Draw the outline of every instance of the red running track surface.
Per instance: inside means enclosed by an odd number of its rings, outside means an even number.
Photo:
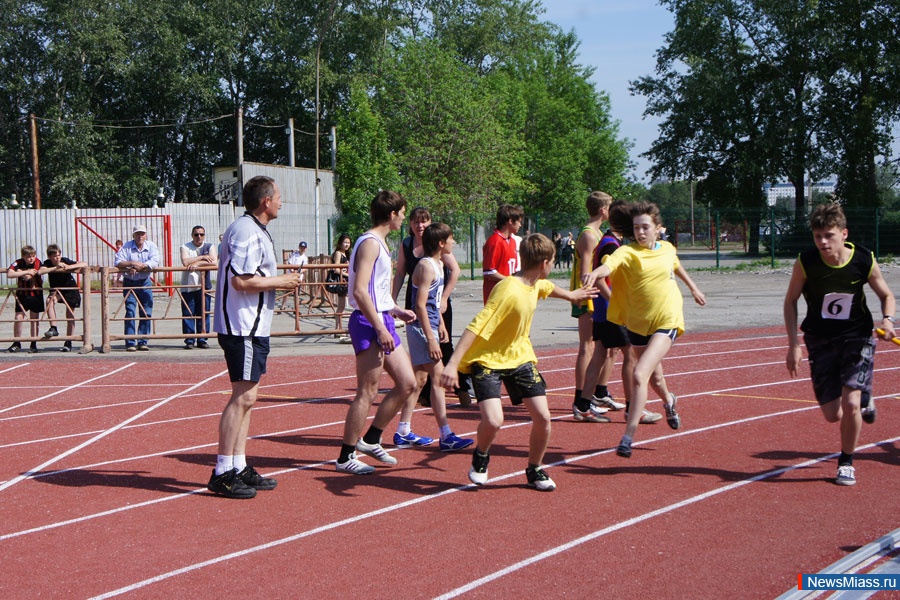
[[[545,464],[560,488],[544,494],[525,487],[529,423],[525,409],[506,406],[506,422],[492,450],[489,484],[477,490],[466,479],[471,453],[443,454],[434,447],[395,451],[400,463],[364,477],[334,471],[346,409],[356,384],[352,357],[271,358],[251,424],[250,461],[261,473],[278,477],[279,487],[247,502],[214,497],[204,489],[215,459],[218,417],[230,391],[223,361],[162,363],[67,359],[32,364],[0,362],[0,553],[2,597],[182,597],[409,598],[462,597],[772,598],[796,585],[798,573],[815,572],[897,527],[900,349],[881,342],[876,357],[875,391],[879,412],[875,425],[864,425],[855,461],[859,484],[847,488],[834,485],[839,428],[824,421],[813,399],[807,371],[792,381],[785,368],[785,337],[772,328],[718,334],[685,335],[664,362],[669,388],[677,394],[684,427],[675,433],[662,423],[639,427],[632,459],[621,459],[612,452],[624,430],[623,413],[611,413],[611,424],[575,423],[570,416],[574,348],[538,352],[555,421]],[[460,435],[474,436],[479,412],[450,406],[451,427]],[[429,409],[418,409],[413,430],[434,437],[437,429]],[[621,398],[621,383],[616,376],[610,389]],[[656,398],[648,408],[662,411]]]

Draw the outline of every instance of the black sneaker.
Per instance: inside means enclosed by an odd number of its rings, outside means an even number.
[[[70,352],[72,349],[72,343],[70,340],[66,340],[68,341],[65,341],[63,347],[59,350],[62,352]]]
[[[277,486],[277,482],[275,479],[262,477],[252,466],[247,465],[244,469],[239,472],[237,476],[245,485],[256,490],[273,490]]]
[[[56,326],[52,326],[45,332],[44,337],[47,338],[59,336],[59,334],[58,330]]]
[[[209,348],[209,344],[205,341],[202,340],[197,343],[197,347],[200,349],[207,349]]]
[[[256,494],[256,490],[246,485],[239,477],[236,469],[232,469],[220,475],[216,475],[214,469],[206,489],[212,492],[229,498],[242,499],[247,499],[254,498]]]
[[[191,342],[189,342],[185,344],[184,349],[186,350],[190,350],[194,349],[194,344]]]
[[[556,484],[546,473],[540,466],[539,467],[533,468],[529,467],[526,469],[527,485],[540,491],[552,491],[556,489]]]
[[[38,352],[38,350],[36,342],[31,342],[29,348],[29,353],[33,354]]]
[[[616,449],[616,454],[621,457],[628,458],[632,457],[632,442],[623,438],[620,442]]]
[[[20,351],[21,349],[21,343],[19,342],[13,342],[9,348],[7,350],[8,353],[15,353]]]

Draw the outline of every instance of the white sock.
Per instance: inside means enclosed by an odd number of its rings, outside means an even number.
[[[233,460],[233,467],[239,472],[243,470],[247,465],[246,459],[246,455],[234,455]]]
[[[448,436],[452,434],[452,431],[449,425],[445,425],[440,427],[440,438],[441,440],[445,440]]]
[[[411,424],[408,422],[399,422],[398,425],[397,433],[402,436],[405,436],[409,434],[411,430]]]
[[[234,461],[234,457],[230,455],[217,455],[217,461],[215,469],[215,474],[220,475],[234,468],[233,461]]]

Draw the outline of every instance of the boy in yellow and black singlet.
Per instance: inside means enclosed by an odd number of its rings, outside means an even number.
[[[873,363],[875,344],[872,337],[873,319],[865,300],[864,286],[867,282],[880,300],[883,317],[880,327],[884,330],[884,339],[889,340],[895,335],[894,324],[895,298],[886,283],[872,252],[847,241],[848,234],[846,218],[839,203],[820,204],[809,216],[815,247],[801,253],[796,261],[784,302],[784,319],[788,337],[787,368],[792,377],[797,375],[803,357],[797,331],[797,301],[802,294],[807,304],[807,314],[801,325],[808,353],[814,393],[826,420],[833,423],[840,422],[841,450],[835,484],[848,486],[856,483],[853,455],[859,438],[862,421],[875,422],[874,402],[871,398]]]
[[[581,230],[575,243],[573,267],[571,273],[570,290],[582,288],[582,278],[591,272],[593,254],[602,236],[601,225],[607,219],[612,197],[605,192],[593,191],[586,200],[585,205],[590,219]],[[575,371],[575,393],[573,402],[573,413],[576,421],[609,422],[602,414],[604,408],[608,410],[612,406],[602,404],[605,399],[605,394],[599,396],[602,400],[598,410],[591,405],[585,412],[576,407],[580,402],[584,385],[585,374],[594,351],[592,314],[593,310],[592,300],[588,299],[581,302],[573,303],[571,315],[578,320],[579,348],[576,358]]]

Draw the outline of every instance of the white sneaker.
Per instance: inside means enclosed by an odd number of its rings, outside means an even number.
[[[468,477],[471,482],[477,485],[483,485],[487,482],[488,478],[488,472],[486,468],[483,472],[475,470],[475,467],[471,467],[468,473]]]
[[[380,443],[376,444],[369,444],[360,439],[356,445],[356,450],[357,450],[385,464],[392,465],[397,464],[398,460],[384,450]]]
[[[626,404],[617,402],[610,396],[598,397],[594,395],[591,399],[591,403],[596,407],[614,411],[624,410]]]
[[[639,424],[653,424],[659,422],[662,418],[662,414],[649,411],[645,409],[642,413],[641,417],[639,420]],[[628,417],[628,413],[626,413],[625,417],[627,422]]]
[[[573,417],[576,422],[608,423],[612,421],[603,414],[608,409],[598,408],[592,405],[587,410],[582,412],[574,403],[572,406]]]
[[[838,467],[835,483],[839,485],[848,486],[856,485],[855,468],[850,465],[842,465]]]
[[[349,455],[347,462],[335,462],[336,471],[354,474],[368,474],[374,472],[375,468],[358,460],[355,451]]]
[[[534,469],[530,468],[526,469],[527,485],[540,491],[552,491],[556,489],[556,484],[546,473],[541,467]]]

